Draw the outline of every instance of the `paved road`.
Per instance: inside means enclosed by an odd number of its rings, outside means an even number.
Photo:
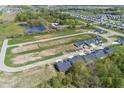
[[[67,54],[57,57],[43,61],[42,61],[35,63],[20,67],[9,67],[4,64],[4,60],[6,52],[7,47],[8,48],[7,44],[8,46],[8,40],[4,40],[3,45],[1,50],[0,59],[0,70],[7,72],[16,72],[25,70],[31,68],[41,65],[43,65],[53,63],[57,60],[60,59],[64,59],[70,56],[74,55],[78,55],[79,53],[78,52],[74,52]],[[56,37],[54,38],[41,40],[30,42],[25,43],[21,43],[21,45],[30,44],[34,43],[43,42],[47,41],[52,40],[63,38],[73,36],[84,34],[88,34],[86,33],[80,33],[71,35]],[[103,46],[108,46],[112,44],[112,42],[110,38],[107,36],[109,36],[107,32],[107,34],[98,34],[104,38],[105,38],[109,41]],[[114,31],[110,31],[110,33],[116,34],[117,36],[117,34],[121,36],[124,36],[123,34],[112,32]],[[18,46],[20,46],[20,44],[17,44],[13,45],[9,45],[9,47]],[[88,32],[91,34],[96,34],[94,33]],[[107,31],[106,29],[102,28],[103,29]],[[98,26],[97,28],[99,28]]]
[[[6,70],[4,68],[5,64],[4,64],[6,52],[8,43],[8,39],[6,39],[5,41],[4,39],[3,45],[1,49],[0,56],[0,70],[3,70],[1,71]]]

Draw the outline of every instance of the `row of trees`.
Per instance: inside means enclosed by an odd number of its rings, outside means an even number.
[[[15,20],[17,21],[21,21],[22,22],[27,21],[33,19],[38,19],[39,17],[38,13],[34,12],[27,11],[25,12],[20,12],[16,14],[16,16]]]
[[[29,24],[27,25],[33,26],[37,26],[42,25],[42,23],[40,19],[40,15],[36,12],[31,12],[27,11],[25,12],[20,12],[16,14],[15,22],[16,21],[23,22],[27,22]]]
[[[124,87],[124,60],[123,55],[124,57],[123,51],[120,49],[123,49],[123,47],[120,47],[113,55],[109,55],[108,57],[104,59],[100,59],[95,62],[91,63],[90,62],[87,66],[85,63],[86,62],[79,62],[75,63],[69,71],[65,73],[58,73],[56,77],[54,77],[48,81],[47,81],[44,83],[39,84],[37,87],[55,87],[53,88],[60,87],[79,87],[77,88],[84,87],[101,87],[105,88],[118,87]]]
[[[21,22],[28,22],[29,24],[34,22],[34,26],[36,21],[37,22],[39,22],[35,24],[39,24],[38,23],[40,24],[41,23],[45,24],[48,23],[57,22],[61,24],[62,25],[72,25],[72,26],[80,24],[78,20],[74,18],[67,14],[64,14],[59,11],[55,11],[44,9],[47,11],[42,10],[36,11],[29,11],[21,12],[17,13],[15,20]],[[35,22],[33,21],[36,20]],[[46,21],[41,21],[44,20]],[[47,23],[42,23],[45,22]]]

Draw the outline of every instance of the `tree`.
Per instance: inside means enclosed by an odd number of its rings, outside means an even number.
[[[49,82],[51,86],[51,87],[58,88],[63,87],[62,81],[64,77],[65,77],[63,73],[58,73],[56,77],[53,77],[52,80],[51,78]]]
[[[62,87],[61,82],[57,77],[56,78],[52,78],[50,81],[50,85],[55,88],[59,88]]]
[[[65,78],[64,78],[62,82],[64,86],[68,87],[73,85],[70,84],[73,82],[72,78],[72,74],[70,73],[68,73]]]
[[[108,88],[112,87],[113,83],[112,81],[112,77],[100,77],[100,87]]]
[[[87,87],[86,82],[87,82],[90,75],[90,72],[89,71],[83,62],[78,62],[73,65],[71,70],[70,71],[71,75],[72,73],[72,82],[73,80],[72,84],[76,87]]]
[[[31,19],[38,19],[39,17],[39,13],[35,12],[31,12],[28,11],[24,12],[20,12],[16,14],[16,16],[15,20],[18,21],[22,22],[27,21]]]
[[[121,73],[120,69],[118,68],[116,64],[113,64],[115,63],[108,58],[107,57],[104,61],[98,62],[97,62],[96,66],[97,64],[97,68],[98,76],[103,77],[101,76],[106,77],[114,77],[120,75]]]
[[[120,77],[118,78],[114,78],[113,81],[113,87],[118,88],[123,88],[124,86],[124,78]]]

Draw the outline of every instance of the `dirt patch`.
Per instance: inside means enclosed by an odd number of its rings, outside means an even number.
[[[54,41],[46,42],[45,43],[43,42],[44,43],[34,44],[23,46],[18,47],[14,48],[11,50],[13,54],[25,52],[38,49],[40,48],[38,47],[42,48],[50,46],[58,45],[70,42],[72,39],[73,38],[69,38],[65,39],[62,39]]]
[[[44,51],[39,51],[31,53],[24,54],[18,55],[12,58],[12,60],[11,60],[13,64],[22,64],[33,61],[37,61],[42,60],[42,58],[55,55],[59,53],[67,53],[77,50],[77,48],[72,45],[74,44],[70,44],[68,45],[62,45],[52,49],[42,50]]]
[[[23,64],[27,62],[34,61],[42,58],[43,57],[39,56],[38,52],[36,53],[32,53],[21,55],[18,56],[12,59],[13,64]]]
[[[12,49],[12,53],[15,53],[13,54],[24,52],[33,50],[38,49],[39,49],[38,45],[36,44],[31,44],[33,45],[28,45],[15,48]]]
[[[56,49],[48,49],[50,50],[45,50],[40,52],[39,55],[44,56],[49,56],[54,55],[58,52],[57,51]]]
[[[70,50],[75,50],[79,48],[76,48],[73,44],[69,44],[69,45],[64,46],[66,45],[60,46],[55,50],[57,50],[62,52],[66,52]]]
[[[20,55],[17,56],[12,59],[13,64],[23,64],[27,62],[34,61],[41,59],[43,58],[41,57],[44,57],[54,55],[57,53],[56,49],[48,49],[50,50],[46,50],[39,52],[31,53]]]

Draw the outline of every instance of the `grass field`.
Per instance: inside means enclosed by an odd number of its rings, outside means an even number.
[[[123,54],[124,52],[124,45],[113,45],[115,46],[111,46],[115,49],[115,55]]]
[[[0,15],[0,20],[3,22],[14,22],[14,21],[16,14],[14,13],[2,13],[2,15]]]
[[[4,40],[0,40],[0,49],[2,47],[3,41]]]
[[[2,13],[0,16],[0,23],[1,21],[0,26],[0,48],[1,48],[3,40],[8,37],[17,35],[18,34],[22,34],[24,32],[23,28],[18,25],[19,24],[15,22],[15,18],[16,14],[14,13]]]
[[[8,37],[14,35],[12,36],[19,34],[23,34],[24,33],[24,29],[16,23],[9,23],[7,24],[0,24],[0,37]]]
[[[41,37],[44,37],[46,34],[46,38],[50,38],[59,36],[68,35],[79,33],[89,31],[95,30],[93,29],[84,29],[80,30],[70,29],[65,28],[67,29],[63,29],[62,31],[50,32],[45,32],[37,34],[31,34],[27,35],[14,38],[9,41],[9,44],[14,44],[26,42],[31,41],[33,41],[38,40],[43,38]],[[40,37],[42,38],[37,39],[39,38],[34,38],[36,37]],[[52,37],[47,36],[49,35]]]
[[[40,66],[33,68],[23,71],[14,73],[7,73],[3,72],[5,73],[1,72],[0,75],[0,80],[1,78],[0,83],[0,87],[8,87],[12,88],[10,87],[17,88],[15,87],[21,88],[21,87],[25,88],[29,88],[33,87],[32,88],[36,86],[40,83],[50,79],[52,77],[56,76],[56,71],[53,65],[44,65]]]
[[[0,24],[0,48],[2,45],[2,43],[5,38],[18,35],[19,34],[23,34],[24,33],[24,29],[21,27],[16,23],[8,23],[6,24]]]
[[[124,37],[118,36],[111,36],[110,38],[114,39],[112,40],[124,39]]]

